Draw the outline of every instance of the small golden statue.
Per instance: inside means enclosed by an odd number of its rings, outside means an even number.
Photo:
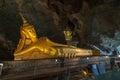
[[[47,37],[43,37],[37,38],[37,36],[34,28],[33,25],[29,25],[25,19],[22,15],[23,14],[20,14],[22,18],[23,22],[23,26],[20,28],[21,38],[19,41],[17,48],[14,53],[14,60],[20,60],[35,59],[49,58],[53,58],[61,56],[67,57],[72,56],[76,56],[89,55],[93,54],[91,52],[91,50],[87,50],[87,51],[82,49],[82,50],[78,48],[72,46],[60,44],[50,41]]]
[[[70,41],[72,38],[72,30],[67,26],[64,32],[66,41]]]

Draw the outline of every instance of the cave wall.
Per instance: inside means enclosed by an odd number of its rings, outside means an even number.
[[[20,37],[20,26],[22,25],[22,21],[20,16],[19,13],[22,13],[25,18],[27,19],[28,23],[33,25],[34,26],[37,33],[38,37],[45,36],[46,36],[52,40],[53,41],[60,43],[66,44],[66,43],[63,32],[66,26],[68,26],[72,29],[73,33],[73,40],[77,40],[78,42],[78,47],[82,47],[87,48],[87,44],[90,44],[99,45],[103,43],[101,37],[99,36],[104,35],[109,38],[117,40],[115,34],[119,33],[120,27],[120,1],[118,0],[71,0],[0,0],[0,38],[1,46],[7,46],[7,50],[8,48],[11,49],[12,47],[12,51],[9,53],[12,53],[16,47]],[[101,45],[104,46],[106,45]],[[2,53],[5,51],[1,52]]]

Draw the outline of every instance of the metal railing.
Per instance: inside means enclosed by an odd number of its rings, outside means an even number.
[[[22,79],[26,79],[29,80],[28,78],[32,79],[37,78],[54,77],[56,79],[58,79],[58,77],[63,78],[64,75],[64,80],[75,80],[72,78],[77,78],[75,77],[76,75],[78,79],[79,78],[80,78],[81,74],[81,72],[84,68],[90,64],[94,64],[105,63],[107,67],[108,66],[111,66],[109,65],[110,63],[110,58],[109,58],[105,56],[96,56],[94,57],[85,57],[69,58],[62,58],[48,59],[34,60],[18,61],[2,61],[1,63],[3,64],[1,72],[1,76],[0,79],[3,80],[7,80],[5,79],[12,80],[17,80],[18,78],[22,80]],[[80,76],[78,77],[77,75],[78,75]],[[61,78],[60,80],[62,80]],[[15,76],[17,77],[14,77]]]

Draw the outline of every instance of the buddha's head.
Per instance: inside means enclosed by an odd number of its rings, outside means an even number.
[[[22,38],[31,39],[32,41],[36,41],[37,40],[37,36],[34,28],[33,25],[28,24],[24,17],[21,15],[23,22],[23,27],[22,25],[20,32],[21,30],[21,36]]]

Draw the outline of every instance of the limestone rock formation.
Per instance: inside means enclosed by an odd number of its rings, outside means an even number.
[[[120,1],[118,0],[73,0],[0,0],[0,28],[1,34],[4,34],[6,39],[7,40],[11,42],[15,45],[17,46],[18,40],[20,37],[19,32],[19,28],[22,24],[21,17],[20,19],[19,12],[22,12],[25,17],[29,23],[31,23],[34,25],[37,32],[37,34],[39,37],[44,36],[46,36],[52,40],[52,41],[60,43],[66,43],[63,31],[64,31],[65,27],[68,26],[73,30],[73,40],[78,41],[78,47],[89,48],[91,48],[86,44],[91,44],[98,45],[102,44],[101,40],[100,35],[104,35],[112,39],[114,39],[116,31],[119,32],[120,28],[120,5]],[[101,45],[104,46],[105,48],[105,45]]]

